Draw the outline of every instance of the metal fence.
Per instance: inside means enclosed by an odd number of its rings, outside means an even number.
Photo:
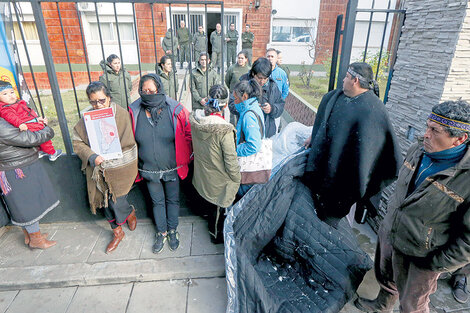
[[[384,93],[384,104],[388,99],[388,93],[395,63],[399,40],[404,22],[405,18],[404,1],[398,1],[397,8],[391,8],[392,0],[389,0],[386,9],[381,9],[375,8],[375,0],[372,0],[371,8],[358,8],[358,0],[349,0],[343,29],[343,15],[338,15],[337,19],[332,59],[329,82],[329,90],[334,90],[336,81],[336,88],[342,87],[342,81],[346,74],[349,65],[351,61],[351,54],[355,32],[355,27],[358,13],[369,13],[369,18],[367,30],[366,40],[363,51],[362,61],[366,63],[369,50],[369,45],[374,14],[385,14],[384,25],[377,59],[373,69],[375,73],[375,80],[378,80],[382,65],[386,69],[387,75],[385,92]],[[385,40],[388,33],[389,37],[387,47],[385,47]],[[390,29],[388,29],[390,19],[392,22]],[[339,55],[340,57],[339,68],[337,68]]]
[[[132,8],[135,47],[137,55],[137,60],[139,79],[144,71],[141,60],[141,52],[138,27],[138,22],[136,18],[136,5],[147,4],[151,13],[151,31],[149,31],[153,38],[153,47],[155,66],[162,55],[158,53],[157,44],[158,36],[156,32],[156,20],[154,6],[163,4],[168,7],[169,13],[168,18],[171,30],[176,30],[180,20],[191,21],[186,25],[193,35],[197,30],[197,26],[202,25],[202,14],[204,14],[207,22],[208,6],[220,8],[221,16],[224,16],[224,1],[191,1],[177,0],[171,1],[139,0],[91,0],[85,1],[62,0],[50,1],[32,0],[26,1],[0,0],[0,3],[6,3],[5,9],[7,14],[13,17],[18,25],[20,38],[16,38],[13,29],[13,19],[10,18],[12,39],[14,46],[20,39],[23,45],[29,70],[31,74],[33,86],[35,91],[35,96],[41,115],[45,116],[45,110],[39,89],[33,65],[31,61],[31,54],[36,52],[29,49],[24,29],[21,8],[18,3],[27,3],[31,5],[38,36],[55,108],[62,138],[67,154],[72,154],[73,150],[67,117],[64,110],[64,105],[51,47],[51,39],[47,32],[42,3],[52,4],[56,7],[58,15],[58,24],[64,45],[64,50],[67,61],[67,67],[70,75],[76,108],[77,117],[81,118],[81,112],[84,108],[80,108],[79,93],[74,76],[74,65],[70,55],[71,49],[66,39],[66,33],[64,19],[64,14],[61,10],[60,3],[73,3],[79,24],[80,35],[82,44],[82,51],[85,63],[88,81],[92,81],[90,57],[85,37],[79,6],[88,10],[92,7],[95,15],[102,59],[106,59],[104,45],[103,27],[100,17],[100,4],[105,2],[113,5],[114,24],[116,28],[118,52],[123,69],[128,63],[123,54],[123,47],[120,28],[120,23],[116,5],[122,3],[130,4]],[[189,81],[191,85],[192,75],[192,62],[188,62],[188,66],[186,72],[183,85],[185,85],[189,73]],[[186,14],[172,14],[172,9],[175,5],[180,8],[186,6]],[[204,7],[204,13],[191,14],[190,6]],[[221,84],[224,80],[224,57],[222,53],[221,63]],[[123,77],[126,102],[128,98],[126,82],[124,76],[124,71],[120,71]],[[206,33],[206,49],[209,50],[209,36],[206,23],[205,27]],[[175,91],[177,82],[176,71],[171,71],[175,81]],[[189,48],[189,59],[193,60],[193,50]],[[223,30],[226,18],[221,18],[220,22]],[[172,46],[176,35],[173,31],[171,35]],[[224,36],[221,36],[222,47],[225,46]],[[108,81],[108,74],[105,69],[104,74]],[[67,17],[70,17],[70,12],[67,12]],[[163,23],[163,13],[161,19]]]

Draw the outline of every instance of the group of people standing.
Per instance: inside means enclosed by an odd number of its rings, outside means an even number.
[[[231,65],[236,63],[238,41],[240,36],[238,32],[235,28],[235,24],[231,23],[227,32],[224,34],[220,23],[216,23],[216,28],[208,37],[204,30],[203,26],[199,24],[197,32],[193,35],[186,26],[185,20],[181,20],[178,28],[173,33],[172,29],[168,29],[162,41],[162,48],[165,54],[171,58],[174,65],[176,55],[180,64],[180,68],[183,68],[183,62],[190,62],[190,49],[193,53],[192,60],[198,60],[202,52],[207,52],[209,42],[212,48],[210,57],[217,72],[220,73],[224,41],[227,49],[227,68]],[[252,54],[253,44],[255,36],[250,30],[250,26],[246,23],[245,30],[241,35],[242,49],[246,51],[246,56],[250,65],[252,61]]]

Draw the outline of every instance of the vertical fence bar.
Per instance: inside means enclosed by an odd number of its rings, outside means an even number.
[[[341,30],[342,26],[343,16],[342,14],[337,16],[335,33],[333,51],[332,56],[330,73],[329,82],[329,86],[328,91],[330,91],[334,89],[336,74],[338,58],[339,50],[340,39],[342,32]]]
[[[44,19],[43,14],[39,0],[30,0],[41,46],[42,51],[49,80],[52,94],[56,110],[60,128],[67,154],[73,154],[73,149],[66,118],[60,93],[60,90],[54,64],[52,57],[52,52],[51,50]]]
[[[82,41],[83,49],[85,60],[89,81],[91,84],[91,76],[90,72],[88,56],[87,55],[87,51],[84,34],[83,32],[83,28],[81,20],[81,15],[78,8],[78,4],[76,1],[75,6],[75,7],[77,14],[77,18],[78,18],[81,36]]]
[[[136,42],[137,53],[139,70],[139,77],[143,77],[142,76],[141,59],[139,43],[139,40],[137,26],[135,8],[135,3],[132,3],[133,13],[134,26]]]
[[[170,32],[171,48],[173,61],[172,59],[172,66],[173,72],[172,74],[174,78],[174,82],[175,94],[176,96],[177,84],[177,80],[176,71],[177,71],[176,67],[176,63],[174,47],[174,37],[173,39],[175,29],[173,27],[173,19],[171,7],[171,2],[169,5],[170,25]],[[182,100],[181,99],[181,96],[180,95],[180,99],[174,99],[178,101]],[[183,90],[184,86],[182,86],[181,91]],[[182,64],[180,64],[180,67],[182,67]]]
[[[224,4],[222,1],[221,6],[221,29],[222,27],[221,33],[222,31],[221,38],[221,43],[222,41],[221,48],[221,85],[224,85],[224,63],[225,39],[224,30],[225,32],[224,23]]]
[[[152,30],[153,36],[154,48],[155,62],[157,65],[159,61],[158,58],[157,49],[156,40],[155,25],[154,14],[153,3],[150,3],[151,12],[152,22]]]
[[[366,58],[368,47],[370,37],[371,27],[373,19],[373,11],[370,12],[370,17],[369,22],[368,29],[365,46],[363,60],[364,63],[366,60]],[[371,9],[374,9],[375,4],[375,0],[372,0],[372,5]]]
[[[94,2],[95,7],[95,11],[97,22],[98,30],[100,39],[100,43],[102,54],[104,65],[103,71],[105,75],[107,83],[107,88],[109,85],[109,81],[108,77],[106,55],[105,57],[104,47],[101,29],[100,24],[98,9],[98,3]]]
[[[382,38],[381,43],[379,55],[377,67],[375,75],[375,80],[379,79],[378,78],[378,77],[380,66],[382,56],[383,48],[388,21],[389,15],[390,13],[387,11],[386,16]],[[391,10],[390,9],[391,3],[391,0],[389,0],[387,10]]]
[[[205,5],[205,19],[206,41],[206,63],[208,59],[210,59],[208,47],[209,40],[209,36],[207,28],[207,2]],[[208,86],[209,82],[208,84],[209,79],[207,74],[206,77],[206,86]],[[208,69],[209,71],[209,64],[207,64]],[[198,60],[195,62],[199,62],[199,57]],[[196,67],[197,65],[199,63],[196,63]],[[208,95],[208,92],[207,93]]]
[[[391,80],[393,76],[394,70],[394,66],[396,59],[396,54],[395,52],[393,56],[392,54],[392,59],[390,60],[389,75],[388,79],[384,96],[384,104],[386,104],[388,100],[388,96],[390,88]],[[394,46],[393,51],[397,52],[399,41],[400,36],[401,38],[401,34],[404,23],[405,18],[405,14],[403,13],[398,13],[400,17],[400,21],[399,23],[398,30],[397,39]]]
[[[188,86],[192,86],[192,48],[191,50],[192,44],[192,39],[189,44],[189,59],[188,66],[190,77],[190,85]],[[189,2],[187,5],[188,27],[187,25],[190,38],[192,38],[190,13]],[[209,67],[207,70],[207,74],[209,69]]]
[[[127,86],[126,82],[125,71],[124,62],[122,53],[122,49],[120,36],[118,19],[117,15],[116,2],[113,2],[115,20],[118,39],[118,45],[120,54],[121,62],[121,71],[123,79],[123,83],[124,87],[127,109],[129,109],[128,96]]]
[[[77,111],[79,118],[81,117],[79,104],[78,101],[77,93],[74,80],[72,66],[71,68],[70,58],[68,50],[67,41],[65,35],[62,19],[61,14],[59,2],[56,2],[56,6],[58,13],[59,20],[62,34],[62,36],[64,43],[65,50],[67,58],[70,75],[76,103]]]
[[[19,17],[18,8],[17,9],[16,4],[13,0],[13,5],[17,22],[18,24],[24,47],[27,59],[33,82],[36,94],[38,100],[41,113],[42,117],[45,117],[43,108],[38,89],[32,65],[25,38],[24,31],[22,24]]]
[[[358,2],[358,0],[349,0],[346,13],[342,44],[341,51],[341,55],[339,71],[337,79],[337,88],[342,87],[342,81],[345,76],[350,62],[352,46],[356,17]]]

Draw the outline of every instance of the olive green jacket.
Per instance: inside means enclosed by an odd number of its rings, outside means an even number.
[[[253,44],[254,40],[254,34],[251,32],[243,32],[241,37],[242,39],[242,49],[252,49]]]
[[[206,39],[207,37],[205,33],[203,32],[202,34],[198,32],[194,35],[193,40],[194,46],[194,50],[200,52],[206,51]],[[199,57],[197,54],[196,59]]]
[[[165,94],[174,99],[177,100],[178,86],[178,82],[176,82],[176,90],[175,87],[175,77],[172,72],[168,75],[162,71],[160,67],[158,67],[157,75],[160,77],[161,82],[162,82]]]
[[[183,27],[185,28],[178,28],[177,33],[178,41],[180,45],[185,45],[192,41],[191,35],[187,27]]]
[[[454,166],[427,177],[413,192],[409,193],[409,187],[414,181],[423,156],[423,144],[421,139],[409,149],[403,165],[400,170],[394,193],[390,198],[386,215],[380,227],[379,235],[381,233],[388,237],[393,247],[408,256],[412,256],[419,266],[434,271],[453,271],[469,263],[470,255],[470,147],[459,163]]]
[[[220,83],[219,75],[212,69],[210,68],[205,72],[203,72],[199,65],[197,68],[192,71],[191,91],[192,97],[192,109],[193,111],[197,109],[201,109],[204,107],[200,104],[200,100],[208,96],[208,92],[212,86]],[[208,78],[206,82],[206,75],[208,75]]]
[[[172,54],[175,56],[178,45],[178,38],[177,36],[173,36],[173,49],[172,46],[172,42],[171,33],[169,32],[168,31],[162,41],[162,48],[165,54],[167,54],[167,51],[172,51],[171,55]]]
[[[232,125],[219,116],[198,116],[192,113],[189,118],[191,126],[191,131],[194,150],[194,174],[192,182],[195,188],[202,197],[211,203],[224,208],[229,207],[233,202],[239,188],[241,177],[240,171],[237,159],[236,146],[236,131],[233,125]]]
[[[222,30],[219,34],[215,31],[211,32],[210,41],[212,45],[212,51],[218,53],[222,51],[222,45],[221,41],[222,35]]]
[[[226,37],[230,39],[230,41],[227,41],[227,45],[234,46],[238,45],[237,44],[239,35],[237,30],[229,30]]]
[[[246,65],[243,67],[241,66],[237,63],[235,63],[230,66],[226,73],[225,79],[225,83],[229,88],[230,91],[232,91],[234,87],[240,80],[239,80],[241,76],[247,73],[248,73],[251,68],[250,66]]]
[[[107,63],[103,61],[99,64],[104,68],[105,66],[107,73],[107,78],[105,72],[99,77],[99,81],[106,85],[111,94],[113,102],[126,109],[127,109],[127,104],[131,104],[131,100],[132,82],[130,74],[126,70],[122,68],[119,73],[115,73]],[[122,73],[124,70],[125,83],[127,91],[127,95],[128,103],[126,103],[126,93],[124,87],[124,82]]]

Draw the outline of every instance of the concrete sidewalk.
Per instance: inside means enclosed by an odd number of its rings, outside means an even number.
[[[136,230],[132,233],[124,226],[126,237],[112,254],[106,255],[104,251],[113,234],[105,221],[82,223],[58,223],[42,225],[42,232],[49,232],[49,237],[58,241],[58,245],[47,250],[32,250],[25,246],[22,230],[10,226],[0,239],[0,313],[87,312],[129,312],[224,313],[226,306],[226,285],[224,275],[223,245],[215,245],[210,242],[206,221],[198,216],[180,217],[179,231],[181,243],[179,249],[171,252],[166,245],[162,254],[153,254],[151,250],[155,231],[153,223],[148,219],[140,219]],[[453,299],[447,280],[441,280],[438,291],[431,297],[431,312],[470,312],[470,305],[459,304]],[[364,250],[373,258],[376,237],[369,227],[355,224],[354,230]],[[366,276],[358,291],[359,296],[374,298],[379,290],[372,270]],[[340,313],[359,313],[352,303],[348,303]]]

